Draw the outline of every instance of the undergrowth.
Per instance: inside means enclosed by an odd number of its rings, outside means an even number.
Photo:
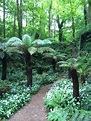
[[[58,81],[50,90],[46,95],[44,99],[45,104],[48,110],[48,121],[90,121],[91,119],[91,107],[89,106],[91,103],[91,98],[89,96],[91,95],[88,95],[87,90],[90,85],[88,84],[87,84],[84,86],[80,86],[80,100],[76,105],[75,100],[73,97],[73,93],[72,84],[71,80],[65,79],[61,79],[63,80]]]
[[[10,87],[10,90],[5,93],[3,93],[1,98],[0,99],[0,120],[4,120],[11,117],[14,113],[25,105],[29,102],[32,96],[33,95],[38,92],[38,91],[41,87],[42,86],[46,84],[48,84],[54,82],[58,76],[58,72],[57,74],[56,72],[54,76],[51,72],[51,71],[47,73],[44,72],[43,74],[37,74],[35,70],[33,73],[33,86],[31,87],[27,87],[26,84],[27,80],[25,78],[23,73],[19,70],[15,72],[14,72],[10,78],[8,76],[8,80],[4,81],[3,82]],[[2,83],[2,80],[0,80],[0,83]],[[49,73],[51,74],[48,74]],[[10,77],[10,74],[9,75]]]

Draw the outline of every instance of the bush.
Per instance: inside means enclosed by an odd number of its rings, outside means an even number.
[[[90,121],[91,115],[91,109],[89,109],[84,107],[88,107],[87,105],[91,104],[90,103],[87,98],[87,94],[85,89],[86,85],[85,87],[81,87],[80,90],[81,104],[80,102],[76,103],[75,104],[75,99],[73,97],[73,93],[72,84],[71,80],[65,79],[63,79],[59,81],[54,84],[54,85],[46,95],[44,99],[45,104],[49,112],[48,113],[48,120],[51,121],[77,121],[75,120],[80,121]],[[86,89],[88,89],[87,87]]]

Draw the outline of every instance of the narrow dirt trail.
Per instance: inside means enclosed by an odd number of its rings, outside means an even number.
[[[13,116],[8,120],[6,121],[47,121],[47,115],[46,110],[44,106],[43,98],[45,95],[47,91],[48,93],[48,91],[52,85],[53,84],[48,84],[50,85],[47,85],[41,88],[39,92],[35,95],[34,95],[29,103],[20,110]]]

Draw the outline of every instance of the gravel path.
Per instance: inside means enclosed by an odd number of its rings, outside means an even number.
[[[46,92],[48,92],[48,91],[52,85],[53,84],[48,84],[50,85],[47,85],[41,88],[39,92],[35,95],[34,95],[29,103],[20,110],[13,116],[8,120],[6,121],[47,121],[47,114],[44,106],[43,99],[44,95],[45,97]]]

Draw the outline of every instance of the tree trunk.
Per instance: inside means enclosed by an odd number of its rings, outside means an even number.
[[[78,102],[79,100],[79,84],[78,79],[77,72],[75,68],[71,68],[70,70],[71,78],[72,76],[73,86],[73,97],[75,98],[75,102]]]
[[[85,82],[85,75],[83,74],[81,74],[81,83],[84,84]]]
[[[51,1],[51,3],[50,4],[48,14],[49,12],[48,20],[48,24],[50,25],[48,25],[49,37],[50,39],[51,33],[51,29],[50,31],[51,23],[51,14],[52,4],[52,0]]]
[[[2,80],[5,80],[6,78],[6,73],[7,67],[6,58],[6,54],[5,52],[4,58],[2,60]],[[5,0],[3,0],[3,38],[6,38],[6,34],[5,21]]]
[[[27,12],[26,10],[26,12],[26,27],[28,26],[28,22],[27,15],[28,17]]]
[[[70,71],[70,66],[68,69],[68,77],[70,80],[71,76]]]
[[[22,38],[22,0],[20,0],[20,4],[19,1],[19,0],[17,0],[17,13],[18,25],[18,34],[20,35],[18,35],[21,40]]]
[[[25,54],[26,62],[26,69],[27,81],[27,86],[32,86],[32,68],[31,57],[30,53],[26,50]]]
[[[87,26],[87,9],[86,4],[86,0],[84,0],[84,16],[85,26]]]
[[[72,34],[73,42],[71,43],[72,51],[72,57],[75,58],[76,58],[77,55],[76,48],[75,35],[75,26],[74,13],[72,5],[73,7],[72,2],[73,1],[70,1],[71,13],[72,26]]]
[[[22,0],[20,0],[20,22],[19,33],[21,40],[22,38],[22,13],[23,15],[22,8]]]
[[[32,10],[32,15],[33,19],[32,17],[32,23],[31,23],[33,27],[32,30],[34,33],[35,29],[35,17],[34,10]]]
[[[74,18],[72,14],[72,32],[73,42],[71,46],[72,46],[72,57],[75,58],[77,57],[77,54],[75,44],[76,46],[75,37],[75,27]]]
[[[73,43],[71,43],[72,53],[72,57],[75,58],[77,57],[76,47],[75,36],[75,27],[74,22],[74,18],[72,16],[72,31]]]
[[[14,31],[13,29],[14,33],[13,31],[13,36],[15,36],[16,28],[16,12],[14,12]]]
[[[6,58],[6,54],[5,54],[3,59],[2,60],[2,80],[5,80],[6,78],[6,73],[7,67]]]
[[[6,38],[6,34],[5,23],[5,0],[3,0],[3,37]]]
[[[90,29],[91,23],[91,0],[88,0],[88,23]]]
[[[56,72],[56,61],[57,60],[53,59],[52,60],[53,72]]]
[[[58,16],[57,14],[57,20],[59,31],[59,41],[61,42],[63,39],[63,29],[62,29],[64,21],[62,20],[60,24],[59,14]]]
[[[75,28],[74,17],[72,15],[72,34],[74,40],[75,38]]]

